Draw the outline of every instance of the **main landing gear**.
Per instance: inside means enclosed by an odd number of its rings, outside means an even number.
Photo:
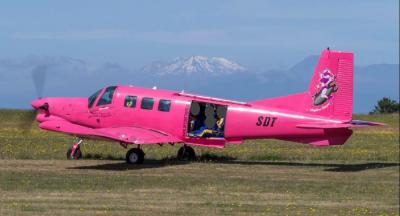
[[[143,164],[144,160],[144,156],[145,154],[141,148],[140,150],[140,145],[139,147],[128,150],[126,154],[126,162],[129,164]],[[194,149],[192,147],[185,145],[178,150],[177,157],[177,159],[181,161],[186,161],[193,160],[197,157],[196,156]]]
[[[181,161],[195,160],[196,156],[194,149],[192,147],[185,145],[183,145],[178,151],[177,155],[177,159]]]
[[[129,164],[143,164],[145,154],[139,146],[138,148],[133,148],[129,150],[126,154],[126,162]]]
[[[77,160],[82,158],[82,153],[80,149],[80,145],[81,145],[83,141],[81,138],[80,140],[72,145],[68,150],[66,154],[67,158],[67,159],[74,160],[74,159]]]

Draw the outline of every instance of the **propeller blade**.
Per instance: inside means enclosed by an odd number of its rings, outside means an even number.
[[[42,98],[43,94],[44,87],[46,78],[47,70],[47,66],[45,65],[40,65],[33,68],[32,72],[32,76],[36,91],[38,98]]]

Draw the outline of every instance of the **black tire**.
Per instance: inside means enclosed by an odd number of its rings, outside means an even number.
[[[82,153],[80,149],[81,148],[77,148],[73,156],[71,156],[72,148],[73,147],[69,148],[66,155],[67,157],[67,159],[72,160],[77,160],[82,158]]]
[[[177,159],[181,161],[195,160],[196,156],[195,152],[193,148],[189,146],[182,146],[178,151],[177,155]]]
[[[129,164],[143,164],[144,158],[144,153],[141,149],[137,148],[131,148],[126,154],[126,162]]]

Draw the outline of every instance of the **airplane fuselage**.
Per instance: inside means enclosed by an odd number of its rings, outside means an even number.
[[[240,144],[246,139],[254,139],[273,138],[294,141],[299,141],[310,138],[317,140],[322,139],[327,135],[325,130],[319,128],[311,129],[298,127],[302,122],[323,123],[335,123],[336,121],[318,116],[308,115],[287,110],[263,106],[256,104],[238,102],[215,98],[193,95],[171,91],[159,90],[135,87],[118,86],[115,90],[111,103],[97,106],[99,98],[94,101],[93,106],[88,108],[88,98],[44,98],[49,105],[51,114],[47,118],[45,112],[37,117],[39,122],[60,118],[75,124],[93,128],[136,127],[157,131],[171,135],[190,144],[213,147],[223,147],[225,143]],[[189,135],[189,118],[193,102],[226,107],[223,136],[215,137],[210,136],[204,137],[194,137]],[[159,111],[160,100],[171,102],[168,111]],[[145,97],[153,102],[151,107],[144,108],[142,103]],[[126,105],[128,97],[135,98],[134,104]]]

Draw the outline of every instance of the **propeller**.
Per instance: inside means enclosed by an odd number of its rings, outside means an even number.
[[[45,65],[40,65],[33,68],[32,72],[32,76],[34,84],[36,90],[37,96],[39,99],[42,98],[43,94],[44,87],[46,78],[47,70],[47,66]]]
[[[39,65],[33,68],[31,73],[36,93],[38,99],[42,99],[43,93],[46,77],[47,71],[47,66],[45,65]],[[34,109],[32,109],[28,111],[21,114],[19,121],[20,123],[19,128],[21,128],[22,129],[24,134],[25,134],[29,133],[33,123],[35,122],[35,119],[38,113],[38,110]],[[37,108],[43,110],[48,111],[48,104],[46,103]]]

